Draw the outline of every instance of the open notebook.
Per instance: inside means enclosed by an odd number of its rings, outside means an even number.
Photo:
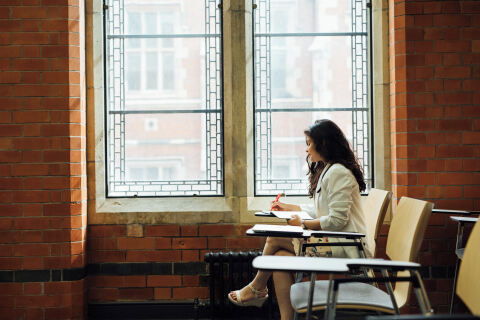
[[[292,215],[297,215],[303,220],[310,220],[314,219],[307,212],[303,211],[262,211],[262,215],[274,216],[278,218],[285,219],[290,219]]]

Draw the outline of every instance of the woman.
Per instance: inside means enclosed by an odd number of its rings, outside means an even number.
[[[306,137],[309,186],[308,194],[314,201],[313,205],[300,206],[275,201],[271,203],[274,210],[291,211],[306,211],[315,219],[302,221],[297,215],[293,215],[291,219],[287,220],[288,224],[315,230],[354,232],[366,233],[366,225],[361,203],[360,192],[366,188],[362,169],[344,134],[334,122],[325,119],[318,120],[308,129],[304,131]],[[251,283],[240,290],[230,292],[228,298],[232,303],[242,306],[261,306],[268,296],[266,286],[272,272],[259,270]],[[282,320],[293,319],[293,310],[291,306],[289,293],[293,280],[292,274],[285,272],[274,272],[273,276],[278,303]],[[262,255],[295,255],[294,246],[295,239],[268,237]],[[357,249],[353,247],[332,247],[332,255],[336,257],[347,257],[354,258],[358,257]],[[365,242],[365,247],[369,250],[369,244]]]

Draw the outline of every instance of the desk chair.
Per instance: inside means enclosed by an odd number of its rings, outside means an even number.
[[[474,227],[467,242],[464,252],[462,261],[459,269],[456,289],[456,293],[458,296],[472,313],[471,315],[450,314],[446,315],[430,315],[426,316],[418,315],[414,315],[391,317],[368,317],[369,320],[424,320],[457,319],[480,319],[480,295],[478,292],[478,288],[480,288],[480,275],[479,271],[480,259],[480,223],[476,222]]]
[[[399,314],[399,308],[406,304],[412,283],[408,282],[397,283],[394,290],[387,280],[386,285],[388,294],[374,286],[363,282],[374,282],[378,280],[366,281],[364,277],[361,282],[342,283],[336,292],[333,284],[333,295],[331,295],[331,281],[315,281],[314,286],[310,291],[308,282],[297,283],[291,286],[290,295],[294,311],[301,313],[309,312],[310,308],[314,310],[325,310],[330,300],[326,297],[331,297],[334,308],[328,313],[331,317],[335,318],[335,309],[358,309],[382,312],[392,314]],[[397,211],[393,216],[387,240],[387,256],[392,260],[402,261],[412,263],[417,257],[432,208],[432,204],[425,201],[402,197],[398,205]],[[413,280],[417,279],[416,292],[420,300],[426,300],[426,310],[429,304],[417,269],[420,265],[416,265],[412,270],[398,272],[396,277],[408,278]],[[261,259],[256,258],[256,268],[270,270],[267,266],[262,266]],[[384,279],[390,279],[386,268],[382,273]],[[371,259],[362,259],[367,263]],[[313,290],[313,295],[309,295]]]
[[[301,235],[289,232],[268,231],[262,232],[254,232],[253,228],[246,231],[247,235],[254,236],[264,236],[287,237],[297,238],[305,240],[309,238],[311,237],[320,238],[324,237],[329,238],[345,238],[351,241],[347,242],[337,243],[333,245],[342,246],[356,246],[359,251],[359,256],[367,257],[365,250],[362,245],[361,239],[367,236],[374,248],[371,248],[372,253],[375,253],[375,245],[377,240],[387,211],[391,200],[391,192],[379,189],[372,188],[370,191],[363,204],[363,209],[366,217],[367,227],[367,235],[349,232],[337,232],[306,230]],[[333,244],[324,243],[307,244],[305,241],[300,251],[299,255],[303,255],[307,246],[330,246]],[[258,212],[254,214],[260,216],[265,216],[265,212]]]
[[[457,282],[456,293],[474,315],[480,316],[480,295],[478,292],[478,288],[480,288],[480,277],[479,273],[480,257],[480,223],[476,223],[471,233],[464,251],[462,262],[460,266]]]
[[[363,209],[366,216],[367,221],[367,236],[370,240],[369,242],[374,246],[371,250],[372,254],[376,257],[376,245],[386,213],[390,204],[392,196],[392,192],[384,190],[372,188],[369,193],[363,205]]]
[[[397,210],[393,217],[388,235],[386,251],[387,256],[392,260],[413,262],[416,260],[418,253],[433,205],[425,201],[404,197],[402,197],[398,205]],[[391,294],[393,298],[383,291],[369,284],[352,282],[340,285],[338,293],[338,302],[335,304],[337,309],[357,309],[376,311],[393,314],[398,314],[400,308],[407,303],[412,282],[398,282],[393,290],[390,283],[386,283],[387,291]],[[299,283],[291,286],[291,298],[292,304],[297,312],[305,312],[305,291],[307,283]],[[326,297],[325,293],[328,287],[328,282],[324,281],[317,281],[315,292],[319,292],[314,297],[313,309],[324,310],[326,306]],[[363,297],[361,297],[362,303],[351,300],[359,300],[355,296],[355,292],[362,292]],[[408,276],[410,271],[400,271],[396,276]],[[389,275],[384,271],[384,277]],[[349,295],[351,299],[347,299]]]
[[[396,271],[413,270],[415,274],[410,277],[395,277],[396,280],[405,281],[405,280],[414,282],[420,290],[419,301],[424,308],[430,310],[430,305],[426,296],[418,271],[421,265],[417,263],[401,261],[393,261],[381,259],[343,258],[301,257],[296,256],[292,257],[278,256],[260,256],[255,258],[252,262],[253,267],[258,269],[274,271],[300,272],[311,272],[311,277],[308,295],[308,303],[306,319],[311,319],[313,294],[315,288],[318,281],[314,281],[317,273],[330,274],[329,287],[326,293],[327,303],[325,318],[331,320],[335,319],[335,312],[331,311],[335,309],[336,298],[334,293],[335,289],[331,290],[333,282],[333,287],[338,286],[338,283],[348,281],[346,278],[332,280],[332,275],[337,274],[357,274],[359,270],[365,268],[379,270],[386,269]],[[388,279],[378,278],[358,277],[353,280],[365,283],[380,281],[378,282],[387,282],[393,277],[388,277]]]
[[[452,293],[450,304],[450,314],[453,314],[454,308],[455,295],[455,291],[459,268],[460,262],[463,258],[465,248],[463,246],[463,236],[464,228],[465,224],[472,223],[476,223],[479,219],[475,217],[451,216],[450,215],[450,219],[457,222],[457,233],[455,253],[457,258],[456,261]]]
[[[304,240],[300,253],[302,256],[308,246],[330,246],[334,245],[349,246],[356,246],[359,251],[359,256],[366,258],[367,254],[361,240],[366,236],[360,233],[340,232],[316,231],[306,231],[301,235],[294,235],[286,233],[256,233],[249,229],[246,235],[255,236],[267,236],[296,237]],[[371,252],[375,254],[376,243],[387,211],[391,201],[392,193],[389,191],[372,188],[363,203],[363,208],[367,224],[367,237],[371,240],[368,242],[372,245]],[[349,242],[323,243],[308,244],[305,240],[310,237],[346,238]],[[303,277],[304,270],[297,270],[295,280],[296,283],[300,282]],[[296,312],[295,319],[298,319],[298,315]]]
[[[363,210],[365,215],[367,228],[367,232],[366,236],[368,240],[367,242],[372,245],[371,251],[374,256],[376,255],[376,245],[385,216],[391,201],[392,193],[389,191],[373,188],[371,188],[363,204]],[[304,243],[302,251],[304,253],[307,246],[331,246],[331,243],[320,243],[312,244]],[[321,234],[321,232],[312,232],[312,237],[328,237]],[[367,257],[364,247],[363,249],[359,249],[360,257]],[[347,244],[343,243],[343,246],[350,245],[348,246],[355,245],[348,241]],[[341,242],[338,242],[334,244],[340,246]]]

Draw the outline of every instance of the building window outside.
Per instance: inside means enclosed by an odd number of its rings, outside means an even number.
[[[104,16],[105,21],[106,115],[106,140],[107,148],[106,165],[107,197],[154,196],[217,196],[224,194],[223,167],[223,124],[221,40],[221,13],[219,7],[220,0],[191,1],[187,0],[156,1],[146,0],[130,1],[108,0]]]
[[[184,159],[169,158],[156,159],[143,158],[139,159],[133,159],[129,162],[129,166],[126,171],[126,180],[131,182],[138,181],[172,180],[185,175],[184,170],[182,170],[184,163]],[[156,186],[149,186],[148,189],[154,189]],[[138,185],[135,189],[141,189]]]
[[[256,8],[253,12],[254,36],[255,148],[255,195],[269,195],[281,192],[292,195],[305,195],[307,188],[307,181],[305,159],[305,141],[303,130],[318,119],[325,118],[333,120],[342,128],[363,166],[368,186],[372,185],[371,113],[370,66],[370,49],[369,45],[370,15],[366,0],[340,0],[334,1],[308,0],[254,0]]]
[[[172,6],[149,6],[135,5],[129,2],[125,7],[127,14],[125,21],[125,26],[128,31],[128,35],[142,35],[145,37],[129,38],[125,39],[126,44],[125,57],[127,64],[126,70],[128,94],[132,96],[145,94],[148,90],[148,94],[159,96],[174,95],[175,84],[175,51],[182,52],[183,48],[181,43],[177,41],[177,48],[175,48],[175,38],[167,38],[159,39],[151,36],[167,35],[171,36],[175,34],[175,26],[179,24],[178,18],[179,14],[175,11],[163,12],[165,10],[169,10]]]
[[[158,129],[158,119],[156,118],[145,118],[144,120],[145,126],[144,130],[147,131],[157,131]]]

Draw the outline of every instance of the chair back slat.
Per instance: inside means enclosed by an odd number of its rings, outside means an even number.
[[[379,236],[382,225],[391,200],[391,192],[384,190],[372,188],[369,193],[363,204],[363,209],[365,216],[367,228],[367,235],[368,239],[367,241],[371,246],[370,250],[373,254],[375,256],[376,243]]]
[[[390,227],[387,241],[386,254],[392,260],[408,261],[415,262],[420,248],[433,206],[433,204],[429,202],[406,197],[402,197],[393,216]],[[407,303],[409,295],[411,282],[398,282],[395,287],[394,294],[396,298],[398,306],[401,307]]]
[[[462,300],[473,314],[479,316],[480,314],[480,294],[477,292],[480,287],[480,225],[477,221],[468,239],[460,266],[457,282],[456,293]]]

